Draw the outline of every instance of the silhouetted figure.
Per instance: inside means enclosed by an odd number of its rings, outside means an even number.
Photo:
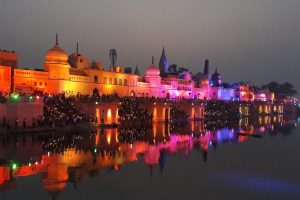
[[[15,128],[19,128],[18,127],[19,120],[17,119],[15,119]]]
[[[6,126],[7,131],[11,130],[10,129],[10,121],[8,120],[7,119]]]
[[[35,118],[32,118],[32,126],[34,129],[36,125],[36,121]]]
[[[160,153],[159,162],[159,166],[161,174],[163,174],[163,171],[165,163],[167,159],[167,154],[165,150],[161,150]]]
[[[7,126],[6,125],[6,117],[4,115],[2,123],[3,127]]]
[[[203,151],[202,154],[204,163],[205,162],[207,162],[208,156],[208,152],[207,151]]]
[[[26,126],[27,120],[24,118],[23,121],[23,127],[25,130]]]

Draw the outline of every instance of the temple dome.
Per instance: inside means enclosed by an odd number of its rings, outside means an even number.
[[[160,70],[157,68],[159,67],[157,67],[153,64],[151,64],[146,70],[146,76],[159,76],[160,74]]]
[[[74,53],[73,53],[68,57],[68,61],[71,66],[71,67],[79,69],[83,69],[90,68],[90,63],[87,57],[83,55],[76,52]]]
[[[188,71],[187,71],[184,76],[184,79],[187,81],[191,81],[192,77],[190,72]]]
[[[52,63],[67,64],[68,59],[68,55],[64,52],[65,51],[61,49],[57,43],[54,47],[47,51],[45,61],[47,63]]]

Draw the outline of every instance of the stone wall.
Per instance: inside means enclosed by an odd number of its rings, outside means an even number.
[[[0,104],[0,124],[2,124],[3,118],[4,116],[8,122],[9,121],[12,126],[17,118],[19,121],[19,125],[22,123],[23,119],[27,119],[27,125],[31,125],[33,117],[34,118],[36,118],[43,115],[43,103],[40,102],[36,103],[27,103],[23,102],[19,103],[12,103]]]

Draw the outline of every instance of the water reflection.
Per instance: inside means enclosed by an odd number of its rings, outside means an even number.
[[[264,135],[289,134],[295,128],[297,119],[280,116],[266,116],[255,119],[244,118],[239,121],[194,122],[186,125],[172,125],[161,123],[156,123],[151,126],[139,127],[134,127],[122,126],[118,129],[97,129],[81,133],[42,134],[30,135],[2,136],[0,142],[0,191],[5,191],[16,187],[17,177],[31,176],[40,173],[42,178],[41,183],[46,191],[50,194],[52,198],[56,198],[60,192],[66,188],[68,182],[72,183],[76,188],[78,182],[82,182],[86,173],[90,176],[99,176],[102,169],[109,169],[113,171],[118,171],[123,164],[133,162],[141,158],[149,170],[149,174],[153,175],[153,169],[157,167],[160,169],[160,173],[164,173],[164,167],[168,159],[168,155],[176,154],[181,152],[188,157],[191,151],[197,149],[202,152],[202,160],[207,163],[208,159],[209,149],[215,149],[220,145],[230,143],[238,144],[253,138],[257,139],[266,136]]]

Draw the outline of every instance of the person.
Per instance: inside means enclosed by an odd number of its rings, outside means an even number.
[[[6,125],[6,118],[7,117],[3,116],[3,123],[2,124],[4,128]]]
[[[18,128],[18,123],[19,121],[16,117],[15,122],[15,128]]]
[[[103,109],[101,116],[101,124],[104,124],[104,113],[103,115],[104,111]]]
[[[27,121],[24,117],[23,122],[23,127],[25,130],[26,126],[26,123]]]
[[[8,119],[6,125],[7,131],[11,130],[10,129],[10,121]]]
[[[34,117],[32,119],[32,127],[35,128],[36,124],[36,122],[34,121],[36,121]]]

